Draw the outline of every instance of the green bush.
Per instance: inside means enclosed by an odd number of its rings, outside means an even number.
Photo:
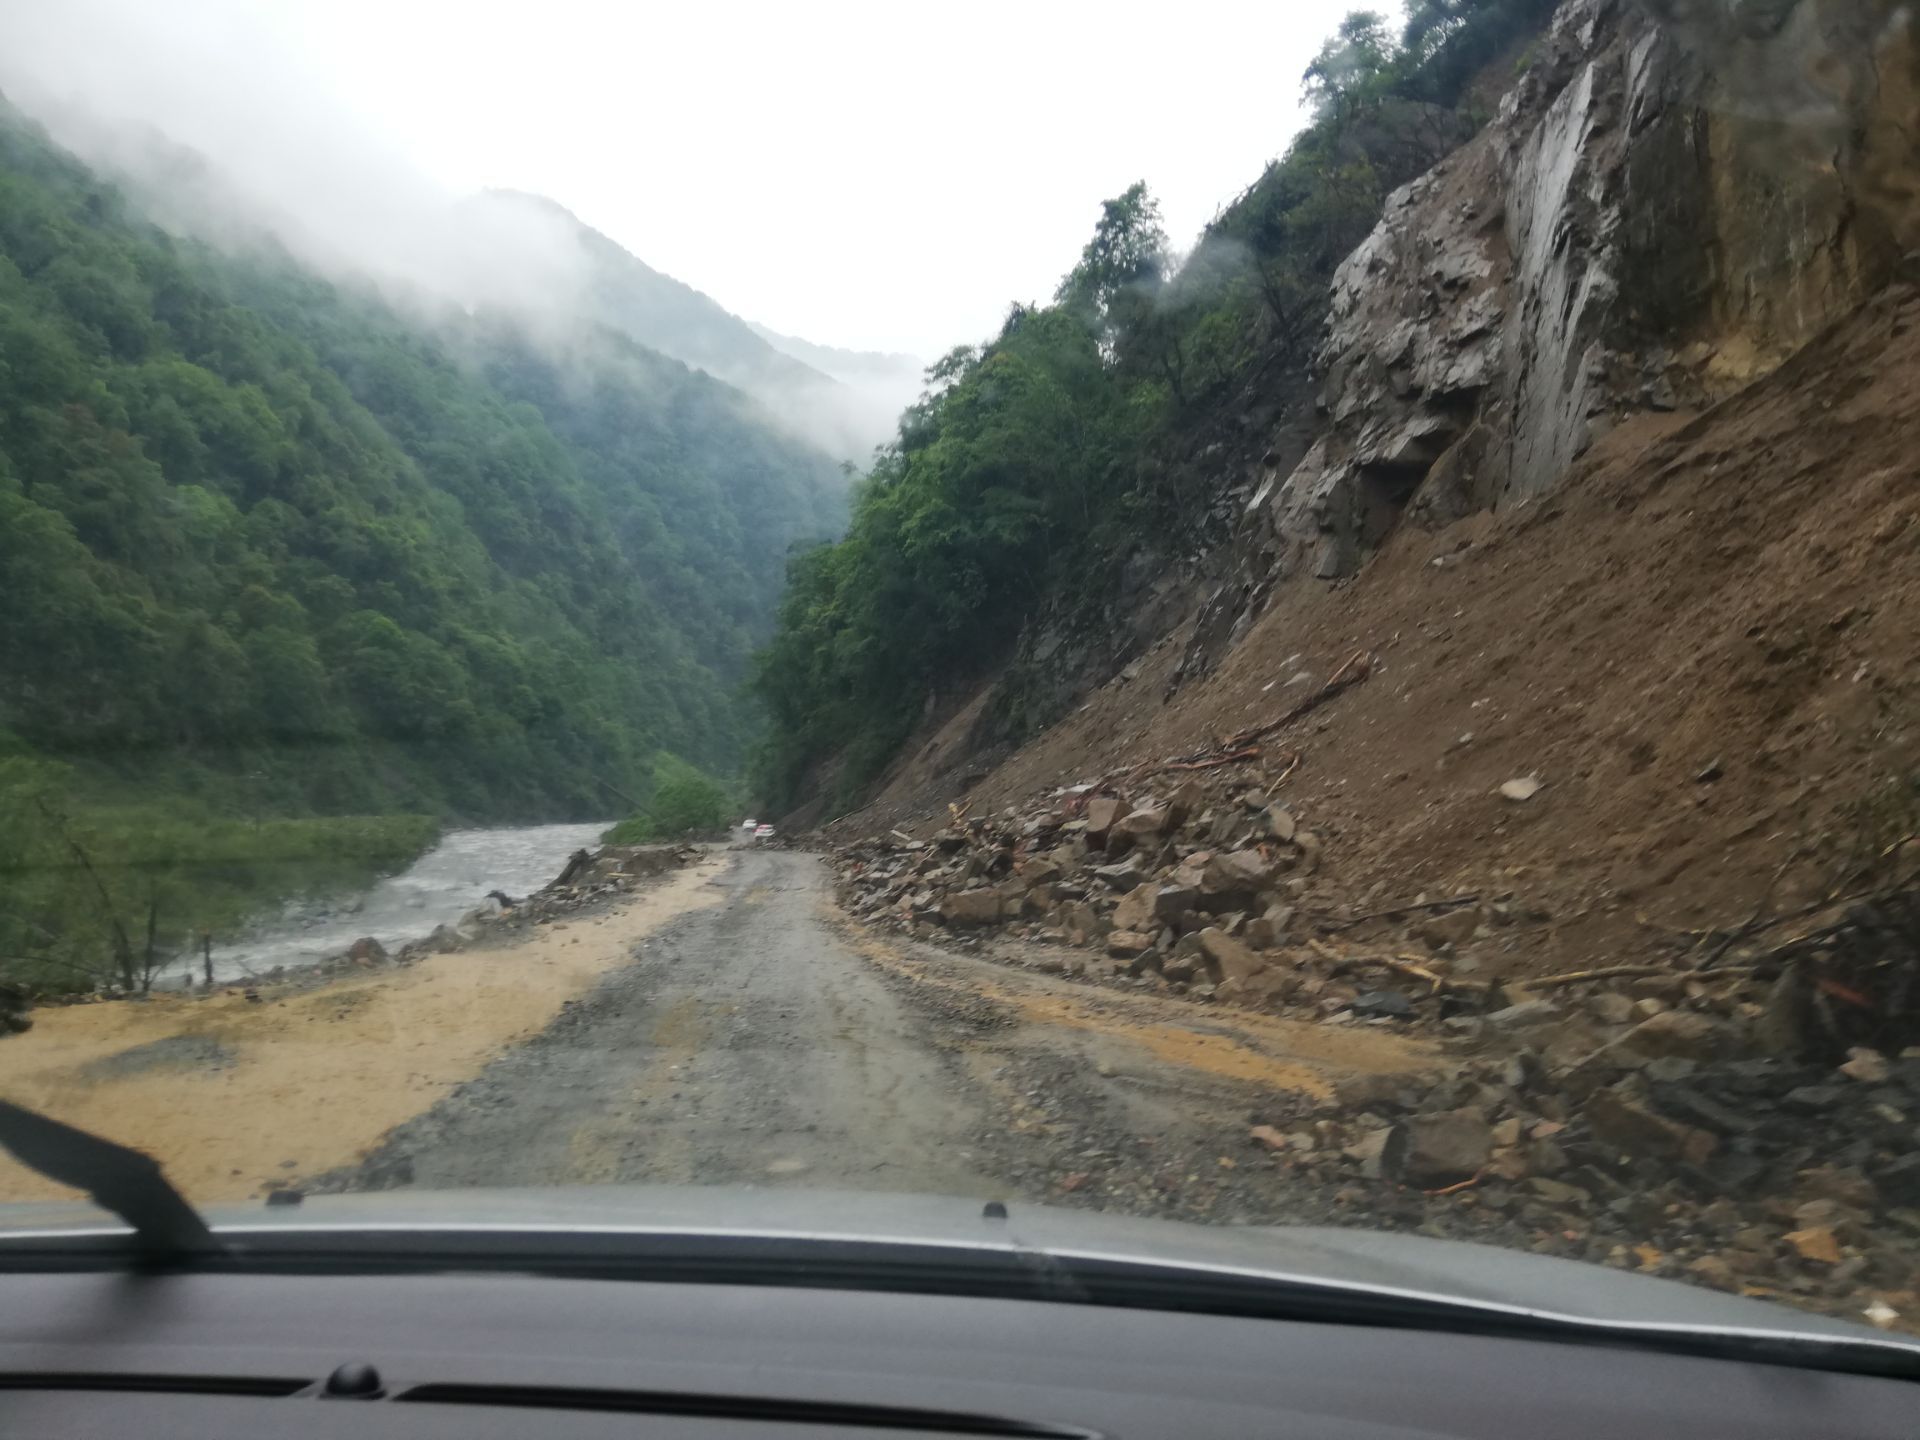
[[[657,758],[653,793],[645,809],[608,830],[602,837],[605,843],[627,845],[710,836],[728,827],[734,807],[732,798],[719,781],[665,752]]]

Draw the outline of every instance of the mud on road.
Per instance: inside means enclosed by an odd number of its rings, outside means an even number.
[[[713,881],[723,900],[659,928],[536,1036],[507,1050],[429,1110],[393,1130],[362,1162],[320,1178],[312,1188],[334,1190],[611,1183],[759,1184],[977,1195],[1226,1220],[1332,1219],[1333,1198],[1303,1190],[1247,1142],[1248,1121],[1277,1098],[1322,1095],[1343,1074],[1429,1067],[1434,1058],[1418,1045],[1376,1029],[1338,1031],[1174,1000],[1108,992],[938,949],[886,943],[844,922],[830,904],[825,871],[814,855],[745,848]]]

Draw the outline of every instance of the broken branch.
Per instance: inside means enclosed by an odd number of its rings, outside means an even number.
[[[1367,678],[1371,670],[1371,662],[1365,651],[1358,652],[1341,665],[1321,688],[1272,721],[1235,735],[1225,744],[1236,747],[1259,741],[1300,719],[1347,688]]]
[[[1437,901],[1412,903],[1366,913],[1322,928],[1329,934],[1358,926],[1373,920],[1393,918],[1409,914],[1450,909],[1479,902],[1479,894],[1470,894]]]

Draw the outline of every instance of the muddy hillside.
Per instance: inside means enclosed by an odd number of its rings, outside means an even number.
[[[1920,1209],[1912,1156],[1920,1113],[1920,650],[1920,274],[1910,128],[1920,117],[1914,38],[1902,11],[1804,0],[1731,22],[1712,8],[1569,0],[1479,133],[1390,197],[1377,227],[1337,270],[1303,412],[1278,381],[1194,462],[1232,519],[1110,612],[1105,633],[1037,617],[1008,668],[937,704],[860,808],[825,826],[850,910],[873,925],[1111,989],[1148,991],[1319,1023],[1409,1032],[1458,1057],[1447,1071],[1251,1116],[1250,1144],[1406,1223],[1526,1243],[1734,1288],[1838,1302],[1876,1284],[1910,1288]],[[1055,722],[1014,742],[995,720],[1051,654],[1071,695]]]

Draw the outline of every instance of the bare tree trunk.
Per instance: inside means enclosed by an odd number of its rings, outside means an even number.
[[[63,819],[42,800],[37,802],[42,814],[58,829],[63,841],[94,886],[110,929],[115,961],[124,987],[132,991],[136,983],[133,952],[130,937],[102,880],[84,849],[67,831]]]
[[[214,984],[214,980],[211,959],[211,938],[210,931],[203,930],[201,934],[203,957],[203,966],[206,989],[211,990]]]
[[[156,889],[150,887],[150,891],[142,972],[140,978],[140,989],[143,994],[150,992],[153,978],[158,966],[156,951],[157,947],[157,918],[159,903]]]

